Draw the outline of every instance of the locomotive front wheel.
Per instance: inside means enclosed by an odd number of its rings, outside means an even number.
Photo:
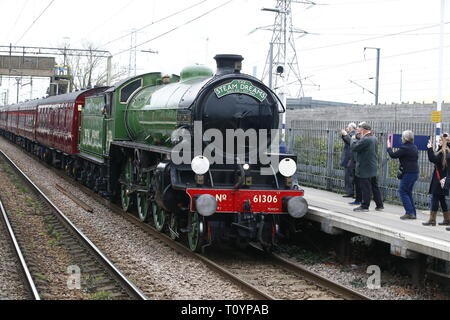
[[[131,185],[132,175],[132,164],[130,159],[128,159],[123,169],[122,178],[123,183],[121,185],[121,189],[120,193],[121,199],[122,208],[124,211],[128,211],[130,207],[131,203],[131,197],[129,193],[128,186],[129,185]]]
[[[158,206],[156,202],[155,201],[152,203],[152,207],[153,219],[155,227],[158,232],[162,232],[164,228],[166,221],[166,214],[164,210]]]
[[[137,206],[139,218],[142,222],[148,222],[149,214],[149,203],[148,199],[147,194],[138,192],[136,200],[137,200]]]
[[[190,249],[194,252],[200,252],[202,247],[202,228],[203,224],[201,220],[200,215],[196,212],[194,213],[190,213],[191,215],[191,228],[189,233],[188,231],[188,240]]]

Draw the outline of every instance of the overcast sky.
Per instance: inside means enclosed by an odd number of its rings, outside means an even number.
[[[0,23],[0,45],[45,46],[57,47],[67,43],[73,48],[81,48],[85,42],[92,42],[101,49],[110,51],[114,56],[114,62],[127,66],[129,61],[130,31],[151,25],[137,33],[137,44],[148,42],[137,50],[157,50],[159,55],[138,52],[138,72],[159,71],[178,74],[185,65],[200,63],[215,67],[213,57],[219,53],[236,53],[244,56],[244,72],[252,74],[255,66],[259,78],[263,71],[272,34],[266,30],[252,31],[256,28],[274,24],[275,13],[261,11],[262,7],[273,8],[276,4],[276,0],[167,0],[163,1],[147,0],[25,0],[0,0],[0,9],[2,16]],[[380,102],[398,102],[401,94],[403,101],[432,101],[437,99],[440,0],[315,0],[319,5],[311,6],[294,3],[292,13],[295,28],[307,31],[308,35],[295,39],[301,74],[304,79],[305,96],[325,100],[362,103],[374,103],[374,96],[358,86],[375,91],[375,63],[376,50],[364,51],[364,47],[376,47],[381,49]],[[445,47],[444,94],[446,101],[450,101],[450,57]],[[44,96],[46,83],[34,87],[33,97]],[[446,24],[445,45],[450,46],[450,24]],[[29,97],[29,86],[22,89],[21,100]],[[446,0],[446,21],[450,20],[450,1]],[[162,18],[192,6],[181,13],[159,22]],[[3,80],[0,92],[8,87],[8,81]],[[49,7],[40,18],[36,19],[51,2]],[[403,75],[402,92],[400,88],[401,71]],[[15,89],[13,79],[10,83],[10,90]],[[173,29],[169,34],[161,35]],[[14,100],[14,91],[10,101]]]

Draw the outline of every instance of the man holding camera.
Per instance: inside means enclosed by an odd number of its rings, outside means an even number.
[[[344,142],[344,147],[342,151],[341,158],[341,165],[344,169],[344,176],[345,188],[346,194],[342,197],[347,198],[354,198],[354,191],[355,187],[354,185],[355,165],[350,147],[351,139],[356,133],[356,123],[349,123],[346,129],[341,131],[341,136]]]
[[[354,209],[355,212],[369,212],[371,197],[373,195],[376,206],[375,210],[382,211],[384,208],[382,197],[377,182],[377,139],[371,131],[371,127],[365,122],[361,122],[358,126],[356,135],[351,140],[351,150],[356,156],[356,164],[355,173],[358,180],[362,195],[362,201],[361,206]]]

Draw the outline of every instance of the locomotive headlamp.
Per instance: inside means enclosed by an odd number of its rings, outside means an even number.
[[[214,196],[207,194],[206,194],[199,196],[196,200],[196,207],[199,214],[206,217],[213,215],[217,210],[217,201]]]
[[[201,156],[197,156],[192,160],[191,165],[192,170],[198,175],[202,175],[206,174],[209,170],[210,166],[210,164],[209,160],[205,157]]]
[[[293,217],[294,218],[301,218],[306,215],[306,214],[308,210],[308,204],[306,200],[302,197],[291,197],[287,202],[287,208],[289,215]]]
[[[279,172],[285,177],[291,177],[295,174],[297,170],[297,166],[296,162],[292,159],[288,158],[286,158],[279,162]]]
[[[248,171],[250,169],[250,165],[248,164],[244,164],[243,167],[244,170]]]

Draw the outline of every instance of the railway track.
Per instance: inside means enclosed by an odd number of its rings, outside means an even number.
[[[240,251],[240,259],[244,260],[254,268],[256,264],[260,264],[260,270],[267,272],[266,279],[275,278],[281,273],[280,280],[291,284],[300,292],[287,295],[282,292],[277,293],[274,287],[276,281],[270,284],[251,281],[251,276],[242,271],[249,270],[241,263],[240,267],[232,264],[228,261],[219,260],[195,253],[181,243],[173,240],[168,236],[159,232],[150,225],[142,223],[136,216],[130,213],[126,213],[121,209],[96,193],[65,175],[65,173],[46,164],[42,164],[62,179],[114,213],[123,217],[130,222],[143,230],[153,238],[180,253],[194,258],[201,261],[212,270],[238,286],[256,299],[272,300],[279,299],[334,299],[357,300],[368,300],[369,298],[349,288],[329,280],[303,268],[295,263],[274,254],[268,255],[259,250],[259,254],[246,254]],[[63,194],[70,195],[70,199],[76,203],[83,202],[59,185],[55,187]],[[90,212],[92,208],[86,206],[85,210]],[[257,245],[253,245],[253,249],[260,250]]]
[[[1,200],[0,201],[1,219],[4,225],[6,232],[5,232],[10,240],[12,251],[13,249],[14,254],[19,262],[19,268],[21,272],[21,278],[25,286],[28,291],[29,299],[36,300],[41,300],[40,296],[38,292],[35,284],[28,267],[23,254],[13,230],[9,221],[7,213],[5,209]]]
[[[17,176],[28,188],[30,197],[34,197],[36,202],[44,213],[38,215],[50,225],[52,233],[57,236],[55,240],[55,246],[62,247],[69,253],[71,261],[80,269],[80,280],[85,288],[88,283],[88,291],[92,293],[91,298],[96,299],[116,299],[147,300],[146,296],[112,264],[109,260],[55,205],[7,155],[0,150],[0,158],[11,168]],[[64,298],[48,294],[49,288],[53,283],[43,276],[41,272],[46,266],[39,266],[36,257],[36,252],[31,249],[34,245],[35,238],[31,239],[21,232],[15,231],[23,228],[9,216],[7,208],[1,204],[2,217],[6,225],[20,261],[22,269],[30,291],[34,299],[59,299]],[[42,234],[37,234],[36,238],[42,238]],[[70,291],[68,287],[59,290]],[[41,291],[46,292],[42,296]]]
[[[272,290],[267,290],[267,286],[261,285],[256,281],[252,281],[245,273],[246,268],[242,265],[239,267],[230,267],[229,261],[219,260],[203,255],[192,252],[188,247],[181,243],[173,240],[167,235],[159,232],[150,225],[142,223],[136,216],[131,213],[125,212],[120,208],[86,187],[73,180],[60,171],[48,166],[48,167],[60,177],[73,186],[79,189],[88,196],[107,208],[111,211],[123,217],[146,232],[153,238],[155,238],[182,254],[193,257],[201,261],[205,264],[212,270],[220,274],[227,279],[238,286],[243,290],[258,299],[268,300],[306,298],[358,300],[370,300],[370,298],[355,291],[347,287],[334,282],[306,269],[295,263],[275,254],[267,254],[256,244],[251,244],[252,248],[259,253],[259,257],[254,253],[249,255],[240,251],[240,257],[253,262],[253,268],[256,263],[260,263],[260,270],[264,272],[265,266],[270,266],[272,272],[267,272],[266,278],[272,278],[276,279],[281,272],[281,280],[287,280],[282,278],[291,277],[286,281],[293,284],[302,290],[314,292],[308,296],[308,292],[304,294],[291,293],[291,297],[281,294],[271,293]],[[70,193],[59,186],[58,189],[65,194]],[[80,200],[72,199],[77,204]],[[89,206],[84,210],[89,211]],[[254,273],[255,269],[250,269]]]

